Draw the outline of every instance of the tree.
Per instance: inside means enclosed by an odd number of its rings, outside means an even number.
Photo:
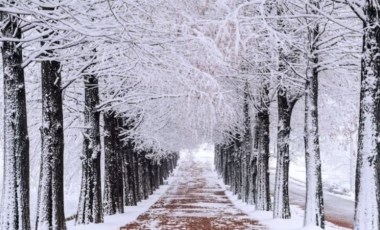
[[[380,186],[379,175],[380,171],[379,156],[380,147],[379,143],[380,133],[379,121],[380,109],[380,56],[378,55],[380,51],[380,29],[379,25],[380,19],[380,7],[378,1],[366,0],[362,5],[364,13],[358,15],[362,17],[363,23],[363,54],[361,64],[360,114],[359,123],[359,133],[356,174],[355,201],[355,210],[354,229],[365,229],[372,230],[379,229],[380,225]],[[357,5],[352,5],[352,7],[357,7]]]
[[[278,115],[277,138],[277,160],[274,189],[273,217],[278,218],[289,219],[291,216],[289,198],[289,172],[290,154],[289,150],[292,112],[295,105],[298,100],[302,95],[302,91],[294,81],[297,80],[302,82],[303,79],[298,76],[297,75],[298,70],[294,70],[294,65],[300,64],[299,63],[297,52],[294,46],[295,41],[285,38],[283,42],[279,42],[278,53],[278,70],[277,109]],[[294,29],[294,24],[285,19],[287,12],[284,10],[287,8],[284,1],[278,1],[276,6],[277,8],[277,14],[280,18],[277,22],[277,30],[286,38]]]
[[[54,46],[61,44],[54,39],[60,34],[56,31],[52,32],[50,31],[49,35],[42,35],[41,50],[45,50],[40,55],[42,60],[41,65],[42,108],[41,145],[41,163],[37,210],[36,229],[44,229],[65,230],[66,228],[64,209],[64,187],[63,183],[64,167],[63,163],[64,151],[63,114],[63,106],[61,82],[62,82],[61,71],[61,64],[55,55],[55,51]],[[41,11],[47,14],[56,12],[58,7],[50,7],[42,6]],[[36,30],[41,34],[49,30],[48,26],[45,25]],[[50,47],[48,44],[52,44]]]
[[[63,123],[62,93],[61,88],[61,64],[56,61],[44,61],[41,63],[42,91],[42,128],[41,126],[42,147],[40,177],[38,197],[38,207],[36,225],[36,229],[42,228],[57,229],[57,230],[66,229],[64,210],[63,175],[63,162],[64,146]]]
[[[254,144],[253,148],[257,153],[257,172],[256,185],[255,203],[257,210],[262,210],[267,211],[271,210],[270,190],[269,183],[269,127],[270,123],[269,118],[269,92],[268,85],[264,85],[260,91],[259,98],[260,102],[257,102],[261,106],[257,106],[257,114],[255,118],[255,122],[257,123],[254,139]]]
[[[291,217],[289,199],[288,185],[290,156],[289,149],[289,139],[291,127],[290,124],[291,120],[291,116],[293,108],[298,99],[298,95],[294,96],[284,88],[280,88],[277,93],[278,111],[278,121],[277,144],[277,161],[275,182],[274,195],[274,203],[273,208],[274,214],[274,218],[282,218],[287,219]]]
[[[14,41],[4,41],[1,47],[3,64],[4,78],[4,187],[2,195],[1,220],[0,229],[30,230],[29,203],[29,139],[27,127],[26,107],[25,88],[23,62],[23,48],[19,41],[22,37],[21,22],[19,15],[15,15],[8,13],[0,12],[0,18],[3,23],[1,29],[1,36]],[[16,3],[13,1],[5,1],[12,6]]]
[[[244,128],[242,148],[241,167],[242,167],[241,178],[242,182],[241,183],[241,194],[243,202],[248,202],[250,185],[250,180],[256,180],[250,177],[250,172],[256,169],[252,168],[257,166],[255,165],[250,165],[250,159],[252,154],[252,134],[251,129],[252,129],[251,125],[250,102],[250,86],[247,80],[244,87],[244,100],[243,104],[244,122]]]
[[[309,56],[307,60],[305,91],[305,124],[304,128],[305,132],[305,145],[306,175],[306,201],[305,210],[304,225],[315,225],[324,228],[324,213],[323,196],[321,172],[321,166],[319,140],[318,123],[318,78],[319,72],[318,67],[319,63],[318,44],[321,31],[318,23],[314,23],[308,26],[308,36]],[[319,1],[311,0],[309,2],[311,6],[310,12],[317,14],[316,8],[319,9]]]

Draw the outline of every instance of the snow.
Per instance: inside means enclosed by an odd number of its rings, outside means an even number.
[[[348,181],[344,180],[345,177],[347,177],[347,172],[344,170],[335,170],[333,175],[331,171],[325,172],[323,170],[322,176],[322,180],[324,188],[324,194],[326,193],[350,201],[354,201],[355,197],[353,191],[346,191],[350,186]],[[292,183],[297,184],[301,186],[304,186],[306,182],[306,172],[304,162],[291,161],[289,167],[289,181]],[[275,174],[276,166],[276,159],[270,158],[270,171],[272,177]],[[339,185],[338,183],[339,180]]]
[[[104,223],[100,224],[75,225],[75,220],[69,221],[67,224],[67,229],[70,230],[119,230],[121,226],[123,226],[136,220],[138,216],[147,211],[153,204],[157,202],[160,198],[167,190],[171,184],[174,179],[177,172],[177,167],[174,171],[172,175],[165,181],[163,186],[162,184],[152,195],[150,195],[148,199],[138,202],[137,206],[124,206],[124,214],[117,214],[110,216],[104,216]],[[179,165],[181,162],[181,157],[178,163]]]
[[[273,213],[270,211],[256,211],[254,206],[245,203],[238,199],[236,195],[233,195],[231,191],[228,191],[228,186],[224,185],[221,179],[217,175],[214,166],[214,156],[213,147],[207,144],[203,144],[196,150],[185,150],[181,152],[180,165],[185,157],[191,157],[198,162],[208,164],[212,169],[212,175],[208,176],[208,180],[214,180],[209,183],[217,183],[226,190],[226,194],[233,204],[237,208],[245,213],[250,217],[259,221],[259,223],[268,226],[269,229],[274,230],[319,230],[320,228],[313,226],[303,226],[303,220],[304,212],[298,205],[291,205],[292,219],[273,219]],[[136,220],[138,216],[147,211],[167,190],[172,183],[174,178],[172,175],[168,180],[168,184],[162,186],[151,196],[146,200],[139,202],[137,206],[126,206],[124,214],[118,214],[111,216],[106,216],[103,224],[95,224],[74,226],[74,221],[70,221],[67,226],[69,230],[117,230],[121,227]],[[331,224],[333,223],[326,222],[326,230],[342,230],[347,229]],[[207,203],[195,203],[190,205],[200,209],[211,206]],[[178,212],[173,212],[173,216],[182,216],[186,213]],[[177,168],[173,173],[177,176]],[[154,224],[152,221],[152,229],[154,229]],[[300,183],[299,184],[304,186],[304,184]],[[194,212],[192,215],[196,215]]]
[[[245,203],[238,199],[237,195],[233,195],[232,191],[228,191],[228,186],[224,185],[223,181],[217,177],[213,163],[214,155],[213,149],[211,145],[203,144],[198,151],[193,152],[193,157],[197,159],[197,161],[208,162],[213,169],[214,175],[215,173],[215,178],[222,187],[226,190],[226,194],[233,204],[239,209],[251,217],[259,221],[259,223],[268,226],[272,230],[313,230],[322,229],[314,226],[303,226],[304,212],[299,206],[293,205],[290,206],[292,215],[292,219],[273,219],[273,213],[270,211],[256,211],[254,206]],[[325,229],[329,230],[336,230],[338,229],[343,230],[347,228],[339,227],[331,223],[327,222],[326,223]]]

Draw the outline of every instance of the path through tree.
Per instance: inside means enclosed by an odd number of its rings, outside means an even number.
[[[212,171],[209,164],[204,163],[187,156],[179,166],[175,180],[164,195],[146,212],[139,216],[136,221],[121,228],[121,230],[164,229],[188,230],[191,229],[201,230],[216,229],[232,229],[236,230],[243,229],[266,229],[266,227],[260,225],[254,220],[235,207],[227,197],[222,187],[217,183],[215,174]]]

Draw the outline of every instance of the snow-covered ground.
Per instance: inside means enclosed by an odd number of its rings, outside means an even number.
[[[315,229],[319,229],[312,226],[303,227],[303,217],[304,211],[299,206],[291,205],[292,214],[292,218],[288,220],[276,219],[272,219],[272,212],[256,211],[253,205],[249,205],[237,199],[237,196],[233,195],[223,183],[221,179],[216,174],[214,167],[214,155],[213,146],[205,144],[194,150],[186,150],[181,152],[181,157],[179,164],[183,163],[183,159],[190,157],[194,158],[195,161],[206,163],[212,168],[212,175],[207,179],[215,180],[226,190],[226,194],[234,205],[249,216],[257,220],[262,224],[267,226],[271,229],[276,230],[296,230],[300,229],[304,230]],[[168,184],[162,186],[157,190],[148,199],[141,202],[136,206],[129,207],[125,207],[125,213],[111,216],[105,217],[105,222],[102,224],[95,224],[74,226],[74,221],[70,221],[68,224],[68,230],[117,230],[121,227],[136,220],[138,216],[147,211],[167,190],[172,183],[175,177],[171,176],[168,180]],[[334,230],[341,229],[346,229],[334,225],[328,222],[326,224],[326,229]],[[295,180],[299,182],[299,186],[302,186],[302,180]],[[178,167],[174,172],[176,176]],[[298,171],[299,177],[302,174]],[[338,195],[336,199],[340,199]]]
[[[255,206],[247,204],[238,199],[236,195],[233,195],[231,191],[228,191],[228,187],[224,185],[222,180],[220,178],[219,181],[220,185],[226,189],[226,193],[229,198],[234,205],[248,215],[254,218],[271,229],[276,230],[295,230],[300,229],[305,230],[320,229],[312,226],[303,227],[303,219],[304,211],[300,207],[295,205],[291,205],[292,218],[288,220],[278,219],[273,219],[273,213],[264,211],[255,211]],[[214,154],[213,147],[209,145],[204,145],[199,148],[199,150],[194,152],[194,157],[204,162],[208,162],[213,169],[215,173],[213,160],[214,158]],[[334,230],[339,229],[343,230],[347,228],[339,227],[328,222],[326,222],[326,229]],[[302,177],[302,175],[299,171],[297,174],[298,178]],[[337,200],[339,197],[337,194]]]
[[[137,206],[124,206],[124,214],[118,214],[110,216],[105,216],[104,223],[100,224],[79,225],[75,225],[75,221],[73,220],[68,222],[67,225],[68,230],[119,230],[121,226],[123,226],[136,220],[138,216],[147,211],[154,203],[158,201],[161,196],[166,192],[173,180],[177,172],[178,166],[174,171],[172,175],[164,182],[164,185],[161,185],[149,198],[138,203]],[[181,164],[181,158],[178,163]]]
[[[335,170],[334,173],[330,172],[327,169],[322,172],[323,176],[323,181],[324,189],[330,193],[334,194],[341,197],[341,198],[350,200],[354,201],[354,192],[349,190],[350,186],[349,181],[343,179],[347,179],[347,175],[341,175],[343,174],[347,174],[346,170]],[[297,183],[303,185],[306,183],[306,177],[305,166],[304,162],[299,161],[305,159],[301,159],[295,162],[293,161],[290,162],[289,173],[290,179],[292,183]],[[276,158],[271,158],[270,163],[270,172],[273,176],[275,174],[276,162]]]

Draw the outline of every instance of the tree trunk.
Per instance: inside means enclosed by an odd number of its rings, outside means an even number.
[[[63,166],[64,144],[63,121],[63,114],[62,101],[60,63],[55,61],[44,61],[41,63],[42,75],[42,120],[41,135],[42,141],[41,166],[39,187],[38,200],[38,206],[36,224],[36,229],[55,229],[57,230],[66,229],[64,210],[64,192],[63,179],[64,171]]]
[[[306,171],[306,201],[305,208],[304,225],[315,225],[324,228],[324,212],[323,195],[321,173],[321,164],[319,143],[318,120],[318,69],[319,58],[317,52],[318,48],[316,44],[320,35],[319,25],[317,24],[310,25],[308,36],[311,56],[308,59],[308,64],[306,74],[305,101],[305,149]],[[319,2],[314,0],[310,0],[310,4],[312,4],[317,8],[319,8]],[[314,10],[313,13],[318,14]]]
[[[138,202],[143,200],[142,182],[141,169],[140,156],[139,152],[135,151],[134,152],[134,161],[135,167],[133,171],[134,173],[135,191],[137,199]]]
[[[244,130],[242,146],[241,168],[242,172],[241,177],[241,193],[242,201],[244,202],[248,202],[249,192],[249,175],[250,167],[249,160],[252,154],[252,145],[251,122],[250,118],[249,99],[250,94],[249,90],[249,86],[248,82],[246,82],[244,92],[244,103],[243,107],[244,119]]]
[[[306,163],[306,196],[305,215],[304,226],[312,224],[324,228],[324,219],[323,196],[321,173],[321,165],[319,144],[318,119],[318,111],[317,107],[318,93],[318,85],[317,74],[314,70],[307,80],[306,84],[305,103],[305,145],[306,157],[305,155]]]
[[[125,147],[124,158],[124,163],[126,176],[124,180],[127,183],[124,183],[124,193],[125,205],[130,206],[138,205],[137,204],[137,196],[135,186],[135,176],[134,168],[135,170],[134,161],[134,149],[133,144],[131,140],[127,140]]]
[[[119,178],[123,178],[123,162],[121,154],[121,149],[122,143],[120,139],[120,127],[118,123],[118,119],[113,111],[104,113],[104,131],[105,135],[104,138],[105,156],[104,189],[104,198],[103,203],[104,213],[107,215],[111,215],[124,212],[124,204],[123,183],[124,181]]]
[[[226,156],[225,164],[224,179],[224,183],[227,185],[231,185],[232,169],[233,168],[232,163],[233,146],[232,143],[228,143],[228,144],[223,145],[223,150]]]
[[[233,152],[234,158],[234,168],[233,173],[234,171],[233,185],[234,183],[233,190],[234,194],[237,194],[239,200],[240,198],[241,200],[241,159],[242,151],[241,153],[242,148],[242,144],[241,135],[237,133],[236,138],[234,141],[234,154]]]
[[[145,157],[146,153],[143,151],[142,150],[139,154],[138,160],[139,162],[139,174],[140,188],[139,186],[141,196],[143,200],[147,199],[148,197],[146,181],[146,175],[145,162],[146,158]]]
[[[249,166],[248,177],[248,204],[252,204],[252,205],[256,203],[256,193],[257,186],[256,188],[257,174],[257,160],[258,152],[257,154],[258,146],[258,128],[257,117],[254,130],[254,134],[252,139],[253,144],[251,154],[248,159],[248,168]]]
[[[364,8],[366,19],[364,23],[363,50],[361,76],[360,111],[358,149],[356,173],[356,183],[355,212],[354,229],[376,230],[380,228],[380,218],[379,214],[380,206],[379,155],[380,148],[379,141],[380,137],[379,133],[380,107],[380,58],[379,54],[380,50],[380,33],[379,22],[380,8],[378,2],[367,0]]]
[[[286,89],[279,89],[277,96],[278,106],[278,121],[277,144],[277,161],[275,182],[274,189],[274,194],[273,217],[278,218],[289,219],[291,216],[289,202],[288,184],[289,174],[289,164],[290,160],[289,151],[289,138],[291,127],[290,128],[291,117],[292,111],[297,99],[292,100],[287,97],[289,97]]]
[[[258,135],[259,137],[257,161],[257,169],[256,190],[256,209],[258,210],[269,211],[271,208],[270,192],[269,181],[269,114],[267,108],[262,108],[262,110],[258,112],[259,131]]]
[[[98,82],[97,78],[91,75],[85,77],[85,110],[84,114],[85,120],[85,126],[82,159],[82,176],[80,197],[76,224],[100,223],[103,222],[103,212],[101,195],[100,158],[101,151],[100,142],[99,119],[100,115],[96,108],[99,103]]]
[[[30,230],[29,189],[29,141],[27,127],[27,118],[25,92],[24,71],[22,67],[23,60],[22,57],[22,45],[18,42],[3,42],[1,48],[2,52],[4,76],[4,179],[2,199],[1,222],[0,229]],[[21,29],[19,27],[20,23],[17,17],[5,14],[0,14],[0,19],[6,22],[2,25],[1,32],[2,36],[11,38],[22,39]]]

